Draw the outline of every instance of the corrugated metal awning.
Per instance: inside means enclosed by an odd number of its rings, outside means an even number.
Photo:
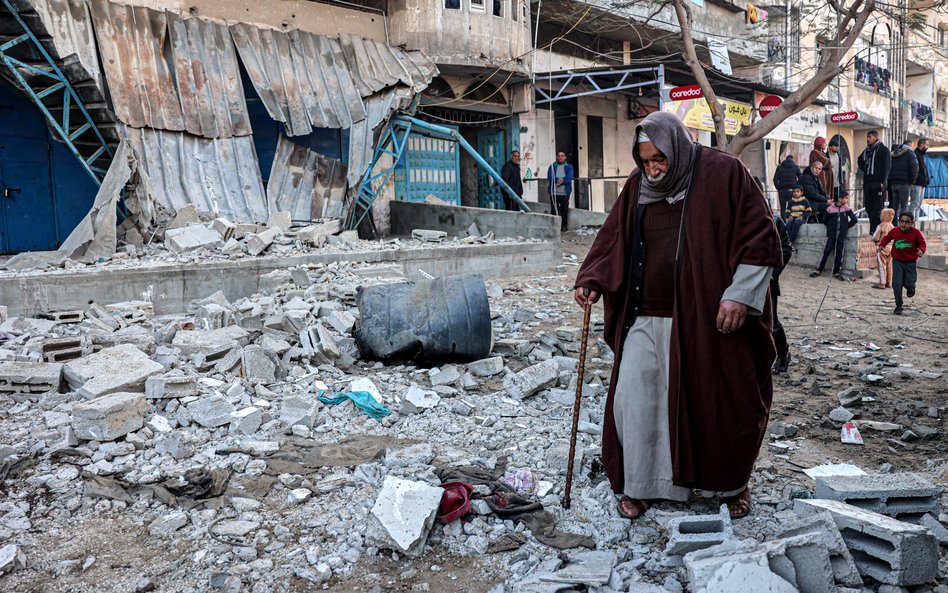
[[[290,212],[293,220],[315,220],[326,217],[341,218],[345,215],[346,181],[346,166],[340,161],[317,153],[305,147],[296,144],[281,134],[267,185],[268,200],[280,211]]]
[[[407,107],[411,101],[413,93],[408,88],[401,86],[391,88],[370,97],[365,100],[367,115],[366,119],[353,125],[350,129],[349,140],[348,180],[352,188],[357,189],[372,160],[375,148],[376,134],[382,123],[388,119],[394,111]]]
[[[210,213],[243,222],[266,222],[272,210],[266,198],[259,170],[259,164],[251,136],[211,139],[201,138],[185,133],[126,127],[125,132],[129,144],[141,159],[143,168],[151,181],[156,201],[163,206],[175,211],[191,203],[201,212]]]

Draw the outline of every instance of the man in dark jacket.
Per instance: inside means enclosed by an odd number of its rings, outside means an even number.
[[[870,221],[870,234],[874,233],[880,221],[880,214],[885,202],[886,185],[891,167],[891,155],[889,149],[879,141],[879,134],[877,130],[872,130],[867,133],[867,147],[858,158],[858,168],[863,173],[864,203]]]
[[[815,221],[823,222],[825,213],[829,204],[829,199],[824,191],[820,180],[820,176],[823,168],[821,162],[815,162],[806,168],[800,178],[799,186],[803,188],[804,195],[809,202],[814,214]]]
[[[909,143],[907,142],[895,147],[891,154],[891,167],[888,179],[891,195],[889,207],[896,211],[896,218],[909,209],[910,189],[916,180],[919,170],[917,158]]]
[[[770,284],[770,291],[773,314],[772,332],[777,352],[777,358],[772,370],[777,373],[787,373],[790,360],[788,340],[778,316],[778,298],[780,294],[779,276],[788,263],[792,255],[792,247],[787,226],[781,216],[773,216],[780,237],[783,265],[773,268]]]
[[[522,199],[523,195],[523,190],[522,179],[519,162],[520,162],[520,152],[515,150],[511,152],[510,160],[504,164],[501,170],[501,176],[503,181]],[[520,211],[519,205],[505,192],[502,192],[505,210],[510,211]]]
[[[773,178],[774,186],[777,190],[781,213],[785,211],[793,191],[793,188],[798,185],[800,181],[801,171],[798,165],[796,164],[792,155],[788,155],[779,165],[776,169]]]
[[[927,165],[925,161],[925,154],[929,147],[929,143],[928,139],[923,137],[918,140],[914,153],[918,162],[918,174],[913,185],[911,187],[911,203],[909,209],[917,221],[922,214],[922,208],[924,201],[924,196],[926,189],[930,182],[930,179]]]

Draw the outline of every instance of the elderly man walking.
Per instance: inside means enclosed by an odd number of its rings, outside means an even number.
[[[765,433],[772,396],[771,368],[776,353],[771,332],[771,309],[768,290],[773,268],[782,265],[781,245],[767,203],[751,175],[737,158],[693,143],[688,129],[672,113],[651,113],[637,126],[632,154],[637,164],[581,267],[576,282],[575,300],[582,306],[605,297],[605,336],[616,356],[604,419],[602,457],[614,492],[620,496],[619,512],[632,520],[642,515],[656,499],[687,501],[694,489],[723,496],[733,518],[744,517],[750,510],[749,478]]]

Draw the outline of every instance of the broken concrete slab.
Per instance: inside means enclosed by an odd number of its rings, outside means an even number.
[[[165,233],[165,244],[173,253],[184,253],[202,248],[209,249],[216,249],[222,246],[224,241],[218,232],[199,224],[173,229],[168,229]]]
[[[183,355],[190,356],[199,353],[203,354],[207,360],[212,360],[223,355],[232,349],[245,344],[249,338],[250,333],[242,327],[235,325],[232,325],[212,330],[180,330],[176,332],[172,341],[172,346],[179,349]]]
[[[83,397],[88,399],[116,392],[143,392],[147,378],[165,370],[163,365],[150,359],[147,354],[131,344],[121,344],[110,348],[107,348],[89,356],[67,362],[63,367],[63,372],[70,387]]]
[[[144,424],[144,416],[147,406],[144,396],[139,393],[124,393],[120,392],[102,396],[74,405],[72,411],[72,427],[77,437],[84,440],[105,441],[112,441],[129,433],[140,429]]]
[[[915,523],[926,513],[937,513],[940,505],[940,499],[943,489],[936,486],[920,475],[908,473],[895,473],[852,476],[829,476],[816,478],[815,498],[834,500],[851,504],[860,508]]]
[[[422,229],[414,229],[411,233],[412,239],[425,243],[442,243],[447,236],[447,233],[443,231]]]
[[[151,535],[158,537],[170,537],[177,531],[189,523],[189,519],[187,513],[183,511],[174,511],[162,516],[155,520],[149,525],[148,530]]]
[[[241,356],[241,361],[244,375],[248,378],[266,385],[274,383],[277,379],[277,375],[280,370],[280,363],[275,354],[266,350],[265,348],[259,345],[250,345],[243,349]]]
[[[231,424],[232,429],[239,434],[248,435],[254,434],[260,427],[263,421],[263,415],[261,409],[251,406],[234,412]]]
[[[665,549],[665,553],[670,556],[680,556],[698,550],[718,545],[733,537],[733,531],[727,505],[722,503],[719,514],[715,515],[684,516],[671,519],[666,526],[668,533],[668,542]]]
[[[820,513],[807,517],[802,517],[783,525],[778,535],[779,540],[804,535],[808,535],[821,541],[827,550],[834,575],[835,582],[846,586],[861,587],[863,582],[853,559],[830,513]]]
[[[169,229],[175,229],[182,228],[190,224],[200,223],[200,217],[195,206],[193,204],[189,204],[175,211],[175,216],[171,223],[166,227]]]
[[[26,556],[19,546],[11,543],[0,548],[0,574],[21,570],[26,568],[27,560]]]
[[[35,318],[23,317],[10,317],[0,325],[0,332],[8,333],[16,336],[20,336],[28,334],[32,336],[43,336],[47,334],[57,325],[56,321]]]
[[[861,574],[872,578],[882,583],[896,585],[920,585],[928,582],[936,576],[938,568],[938,543],[934,536],[924,527],[907,523],[844,503],[831,500],[807,500],[797,499],[794,503],[794,511],[800,516],[809,516],[822,512],[829,512],[840,531]]]
[[[767,568],[756,564],[728,562],[724,564],[712,575],[702,593],[733,593],[739,591],[752,591],[756,593],[800,593],[797,588]]]
[[[421,555],[429,532],[432,528],[443,493],[443,489],[419,482],[388,476],[384,481],[370,515],[375,519],[374,529],[370,527],[366,535],[377,547],[396,550],[413,557]]]
[[[504,366],[504,361],[503,357],[497,356],[468,363],[467,368],[472,375],[480,377],[490,377],[503,372]]]
[[[411,385],[401,399],[402,401],[400,411],[404,414],[417,414],[436,407],[440,401],[440,397],[433,391],[425,390],[416,385]]]
[[[271,214],[267,222],[267,226],[279,228],[283,232],[288,231],[292,225],[292,213],[285,211],[278,211]]]
[[[210,226],[211,229],[218,233],[223,241],[228,241],[232,239],[236,228],[236,225],[231,221],[222,217],[218,217],[211,221]]]
[[[326,318],[326,322],[334,329],[341,334],[346,335],[351,334],[356,321],[356,317],[347,311],[341,310],[343,311],[332,311]]]
[[[311,430],[316,422],[317,416],[322,404],[317,399],[302,397],[292,396],[283,399],[280,412],[280,421],[284,423],[289,428],[298,425],[304,426]]]
[[[942,546],[948,546],[948,529],[937,518],[930,514],[926,514],[920,519],[919,524],[929,530],[936,538]]]
[[[342,221],[337,219],[315,224],[309,225],[298,230],[297,235],[300,239],[318,247],[325,244],[329,236],[339,233],[342,229]]]
[[[16,362],[0,362],[0,394],[26,393],[24,394],[59,392],[62,380],[62,363]]]
[[[429,372],[429,379],[433,387],[456,384],[462,377],[461,369],[456,365],[446,365],[438,369],[431,369]]]
[[[214,428],[226,425],[230,423],[235,410],[234,406],[222,397],[218,395],[216,395],[193,402],[187,405],[187,409],[190,414],[192,419],[197,423],[206,428]]]
[[[262,232],[248,235],[246,241],[248,253],[253,256],[257,256],[267,250],[276,238],[283,231],[276,227],[271,227]]]
[[[503,379],[503,387],[511,397],[522,400],[554,385],[559,377],[560,369],[559,364],[554,360],[547,360],[524,369],[516,374],[508,375]]]
[[[145,394],[148,399],[174,399],[192,396],[199,394],[195,377],[180,375],[165,375],[163,376],[152,376],[147,379],[145,385]]]
[[[564,583],[594,587],[600,587],[609,583],[613,569],[617,562],[617,554],[612,551],[583,551],[567,555],[567,562],[565,566],[548,575],[542,575],[542,580],[555,583]]]

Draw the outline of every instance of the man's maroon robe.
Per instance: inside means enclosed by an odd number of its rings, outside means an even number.
[[[772,396],[771,366],[775,358],[769,297],[761,315],[748,315],[742,328],[726,335],[715,328],[720,301],[740,263],[757,266],[779,266],[782,262],[779,240],[769,208],[753,178],[739,160],[715,149],[701,148],[683,213],[683,243],[677,262],[677,297],[673,317],[669,377],[669,429],[675,485],[714,491],[732,491],[743,487],[748,481],[765,432]],[[626,328],[633,320],[627,319],[629,270],[632,258],[634,214],[636,210],[640,171],[633,171],[578,273],[576,285],[602,293],[605,307],[605,337],[616,357],[604,416],[602,458],[614,492],[623,492],[623,456],[615,425],[614,399]]]

